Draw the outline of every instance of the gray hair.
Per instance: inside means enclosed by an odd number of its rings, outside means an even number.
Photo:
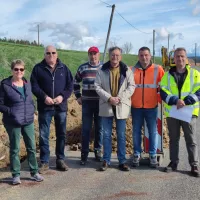
[[[46,46],[44,50],[44,55],[46,53],[48,48],[51,47],[55,48],[56,52],[57,51],[55,46],[51,45],[47,45],[49,46]]]
[[[11,70],[13,70],[16,65],[20,65],[25,66],[25,64],[23,60],[19,59],[16,59],[12,61],[11,64]]]
[[[186,49],[183,47],[179,47],[175,49],[174,54],[176,54],[176,52],[183,51],[187,54]]]
[[[114,50],[119,50],[122,55],[122,49],[120,47],[114,46],[115,47],[110,47],[108,51],[110,56],[111,54]]]

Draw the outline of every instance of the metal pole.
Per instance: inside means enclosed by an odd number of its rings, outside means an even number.
[[[155,63],[155,30],[153,30],[153,63]]]
[[[196,65],[196,61],[197,61],[196,57],[197,51],[197,43],[195,43],[195,67]]]
[[[106,42],[103,56],[103,62],[104,64],[105,60],[107,48],[108,43],[111,29],[113,16],[115,7],[115,4],[112,5],[112,10],[110,18],[109,26],[107,34]]]
[[[168,50],[167,54],[168,54],[170,50],[169,51],[169,46],[170,34],[168,34]]]
[[[39,23],[38,26],[38,47],[40,45],[39,40]]]

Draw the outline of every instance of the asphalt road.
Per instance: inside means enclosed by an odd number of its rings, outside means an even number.
[[[27,164],[26,162],[23,163],[21,176],[22,180],[22,184],[17,186],[12,186],[10,176],[9,170],[0,173],[0,200],[16,200],[20,199],[35,200],[55,200],[53,199],[62,200],[91,200],[95,199],[104,200],[110,199],[119,200],[156,200],[160,199],[165,200],[200,200],[200,178],[191,177],[189,173],[190,167],[188,163],[184,137],[181,137],[180,146],[180,161],[177,172],[167,173],[163,173],[163,167],[169,163],[168,150],[165,151],[165,156],[161,166],[157,169],[151,169],[147,166],[143,166],[136,169],[132,168],[129,172],[122,172],[117,169],[118,161],[117,163],[116,155],[113,154],[112,165],[106,172],[100,172],[96,170],[100,165],[100,163],[95,162],[92,152],[87,166],[83,167],[79,166],[80,152],[66,152],[67,156],[66,161],[70,168],[68,172],[59,172],[55,170],[55,157],[52,155],[50,163],[51,168],[45,176],[45,181],[41,183],[36,183],[30,180]],[[200,120],[199,118],[197,131],[198,133],[198,144],[200,148]],[[54,149],[50,152],[54,153]]]

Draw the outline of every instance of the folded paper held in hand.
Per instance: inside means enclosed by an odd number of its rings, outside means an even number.
[[[191,105],[187,106],[185,106],[179,109],[177,109],[177,106],[172,106],[171,111],[170,109],[169,115],[170,117],[175,118],[180,120],[185,121],[190,123],[192,118],[193,108],[193,106]]]

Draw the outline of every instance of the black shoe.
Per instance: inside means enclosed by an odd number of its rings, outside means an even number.
[[[64,160],[59,159],[57,160],[56,161],[56,168],[61,171],[67,171],[68,170],[68,166],[65,164]]]
[[[99,170],[100,171],[106,171],[109,165],[105,162],[107,161],[103,161],[103,163]]]
[[[85,153],[81,153],[81,158],[80,165],[85,165],[87,161],[88,156],[85,155]]]
[[[192,176],[197,177],[199,177],[199,173],[198,166],[195,165],[191,167],[191,172]]]
[[[102,156],[101,151],[99,151],[95,150],[94,155],[95,153],[95,160],[100,162],[102,160]]]
[[[87,159],[81,159],[80,164],[81,165],[83,166],[86,165]]]
[[[130,169],[127,164],[123,163],[125,164],[119,164],[118,168],[119,166],[119,170],[124,171],[129,171]]]
[[[174,163],[171,161],[168,166],[164,168],[164,172],[168,172],[177,171],[177,168],[178,164],[176,163]]]

